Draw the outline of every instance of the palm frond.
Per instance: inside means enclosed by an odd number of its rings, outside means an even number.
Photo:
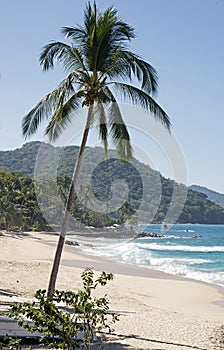
[[[22,132],[25,139],[33,135],[37,130],[39,126],[44,119],[48,120],[55,112],[58,108],[62,97],[68,99],[70,95],[74,93],[73,86],[71,82],[71,76],[69,76],[64,80],[63,80],[59,86],[52,92],[46,95],[28,114],[23,117],[22,124]]]
[[[136,58],[135,63],[137,69],[139,68],[141,71],[142,79],[142,83],[141,88],[148,93],[152,93],[153,95],[157,94],[158,84],[158,75],[156,70],[148,63],[143,60],[139,59]]]
[[[112,7],[110,7],[102,14],[97,18],[97,22],[93,45],[91,49],[94,60],[94,69],[97,70],[102,71],[109,56],[110,57],[112,52],[126,40],[129,40],[135,36],[133,28],[118,18],[117,11]]]
[[[107,104],[110,102],[111,102],[111,97],[112,96],[108,95],[107,89],[108,90],[106,86],[101,89],[100,90],[98,93],[98,102],[102,103]]]
[[[98,102],[95,107],[94,115],[95,114],[96,114],[98,118],[98,123],[95,124],[97,124],[99,136],[103,144],[104,148],[104,157],[105,161],[107,159],[108,141],[108,129],[107,125],[106,114],[104,106],[104,104],[100,102],[100,103]]]
[[[157,93],[158,83],[158,76],[156,70],[148,63],[135,54],[122,48],[118,48],[114,50],[110,57],[108,57],[105,68],[109,76],[114,79],[116,77],[131,81],[135,78],[141,84],[141,88],[149,94],[155,95]]]
[[[70,60],[75,62],[75,66],[74,63],[71,67],[72,69],[79,70],[87,77],[89,77],[89,75],[87,67],[85,65],[85,59],[82,54],[80,50],[78,48],[74,47],[73,47],[71,51],[71,56],[72,60]]]
[[[114,44],[116,41],[116,47],[118,42],[119,43],[120,43],[126,40],[129,40],[135,37],[134,28],[132,27],[124,21],[118,16],[118,11],[113,7],[109,7],[100,17],[97,23],[98,27],[104,27],[109,25],[111,29],[111,33],[113,38]]]
[[[108,86],[104,86],[103,91],[105,97],[106,95],[106,102],[97,104],[103,107],[106,105],[107,109],[107,121],[106,118],[106,112],[104,108],[103,112],[104,114],[102,115],[103,119],[101,119],[105,125],[107,129],[107,134],[109,134],[120,158],[126,161],[130,160],[132,157],[132,149],[130,141],[130,137],[126,126],[123,120],[120,109],[115,97],[111,91]]]
[[[87,67],[85,65],[85,59],[79,49],[73,46],[71,46],[69,51],[68,51],[66,55],[65,55],[61,58],[61,62],[65,71],[70,72],[74,71],[80,74],[84,74],[89,77],[89,75]]]
[[[134,30],[135,29],[122,20],[118,20],[116,24],[116,31],[114,36],[114,40],[119,42],[126,40],[131,40],[131,39],[136,37]]]
[[[61,116],[61,121],[64,121],[72,112],[77,111],[80,107],[81,103],[80,98],[80,91],[76,91],[76,93],[69,98],[64,104],[63,106],[63,110]]]
[[[53,115],[45,131],[45,135],[48,135],[50,141],[54,141],[60,135],[60,131],[64,129],[61,128],[62,120],[63,107],[64,95],[64,90],[61,95],[60,97],[59,95],[57,106]]]
[[[131,81],[132,79],[132,62],[127,61],[126,56],[125,58],[126,55],[121,48],[119,48],[115,50],[114,49],[110,56],[108,56],[106,60],[103,68],[103,72],[105,72],[110,79],[118,79],[119,81],[123,79]]]
[[[71,37],[74,41],[82,39],[86,34],[84,30],[81,26],[76,26],[78,27],[62,27],[61,31],[63,35],[67,38]]]
[[[131,159],[132,157],[132,147],[130,141],[130,137],[126,126],[123,120],[121,112],[118,104],[112,92],[107,85],[104,90],[111,101],[110,105],[108,108],[108,116],[109,120],[108,124],[109,128],[109,133],[111,137],[113,143],[119,156],[124,160],[127,161]]]
[[[130,52],[128,52],[128,60],[131,65],[131,67],[134,77],[136,77],[141,84],[141,88],[149,94],[153,94],[154,96],[157,92],[158,84],[158,76],[156,70],[147,62],[141,59],[141,58],[134,54]]]
[[[96,27],[97,15],[99,16],[99,14],[97,10],[95,0],[92,7],[89,1],[86,5],[86,8],[84,12],[84,27],[85,33],[89,36],[91,36],[93,33],[94,28]]]
[[[126,100],[129,100],[133,105],[140,106],[146,110],[146,111],[150,111],[155,119],[156,120],[158,120],[170,131],[171,122],[169,117],[166,113],[152,97],[142,90],[134,86],[122,83],[117,82],[113,82],[113,86],[115,87],[116,91],[120,93],[121,97],[122,97]]]
[[[112,102],[109,110],[110,126],[110,135],[112,139],[112,141],[116,148],[116,150],[119,155],[123,160],[128,161],[132,158],[132,147],[130,141],[130,137],[126,126],[122,118],[122,116],[118,105],[117,102]]]
[[[40,63],[44,71],[54,67],[54,61],[61,63],[64,70],[69,72],[76,71],[82,71],[88,74],[88,71],[85,65],[85,61],[83,56],[79,49],[73,46],[70,46],[60,42],[53,42],[43,47],[40,57]]]
[[[45,45],[42,49],[39,59],[40,64],[45,71],[49,69],[54,67],[54,62],[55,60],[60,62],[64,56],[65,58],[66,56],[70,50],[70,46],[65,44],[66,43],[58,42],[50,42],[49,44]]]
[[[59,89],[57,89],[45,96],[28,114],[23,117],[22,124],[22,132],[25,139],[33,135],[37,130],[40,124],[44,119],[48,119],[55,107],[59,93]]]
[[[80,100],[79,96],[76,95],[78,94],[75,94],[69,98],[65,103],[63,94],[58,100],[58,104],[56,109],[45,131],[45,135],[49,136],[50,141],[54,141],[59,137],[69,124],[71,122],[71,118],[72,118],[71,112],[75,112],[80,106]]]

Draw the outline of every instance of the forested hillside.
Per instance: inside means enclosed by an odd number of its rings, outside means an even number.
[[[172,212],[178,212],[177,223],[211,223],[224,224],[224,209],[206,198],[205,194],[186,188],[184,185],[176,183],[172,180],[164,178],[159,172],[153,170],[148,166],[134,159],[132,163],[124,162],[116,158],[114,150],[109,152],[107,161],[105,162],[103,148],[87,148],[80,177],[79,190],[76,194],[71,212],[80,224],[98,227],[106,226],[116,223],[121,224],[127,219],[134,221],[137,220],[147,222],[160,223],[164,221],[172,221]],[[55,147],[37,142],[26,143],[22,148],[12,151],[0,151],[0,168],[5,169],[0,171],[0,223],[2,227],[19,227],[29,229],[49,229],[49,225],[45,220],[39,208],[35,194],[33,177],[35,177],[36,188],[38,188],[38,201],[44,202],[45,210],[51,217],[50,224],[60,225],[62,208],[61,204],[65,199],[69,184],[71,174],[78,150],[78,146],[70,146],[65,148]],[[181,207],[181,194],[187,193],[185,204]],[[176,202],[172,200],[175,188]]]
[[[23,176],[16,173],[9,173],[4,170],[0,170],[0,227],[6,229],[18,229],[22,228],[24,230],[43,230],[47,229],[47,223],[44,218],[39,208],[37,203],[34,185],[32,178]]]
[[[223,207],[224,207],[224,194],[220,193],[217,192],[209,189],[205,187],[197,185],[193,185],[189,187],[191,189],[198,192],[204,193],[208,198],[208,199],[217,204]]]

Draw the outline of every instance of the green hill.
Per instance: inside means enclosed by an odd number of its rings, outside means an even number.
[[[220,193],[217,192],[209,189],[205,187],[197,185],[191,185],[189,188],[195,191],[200,192],[205,194],[209,200],[223,207],[224,207],[224,194]]]
[[[178,223],[189,223],[224,224],[224,208],[207,199],[207,195],[193,190],[172,180],[164,178],[161,174],[135,159],[130,163],[120,161],[113,150],[108,152],[108,160],[104,162],[104,153],[101,147],[92,148],[88,147],[84,156],[84,160],[79,179],[79,190],[76,194],[73,209],[73,214],[78,219],[88,225],[100,226],[123,222],[126,218],[146,222],[160,223],[164,221],[172,222],[174,216]],[[64,148],[56,147],[38,142],[32,142],[24,145],[19,149],[12,151],[0,151],[0,168],[10,172],[20,173],[23,178],[29,177],[45,183],[48,178],[47,188],[41,189],[41,196],[49,213],[57,201],[56,196],[46,197],[48,192],[51,193],[50,188],[55,186],[54,179],[56,179],[61,197],[65,198],[66,193],[78,150],[78,146],[69,146]],[[60,223],[59,216],[53,220],[55,224]],[[184,205],[181,204],[184,198]]]

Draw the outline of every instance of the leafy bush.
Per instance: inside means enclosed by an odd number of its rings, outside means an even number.
[[[6,335],[3,340],[3,342],[0,342],[0,350],[7,348],[10,350],[21,350],[21,344],[22,340],[17,338],[9,337],[11,336]],[[29,350],[31,350],[30,348]]]
[[[104,286],[108,281],[113,279],[113,275],[102,272],[100,276],[94,280],[94,274],[91,268],[86,268],[82,274],[83,289],[76,292],[70,291],[55,291],[52,299],[48,298],[45,290],[38,290],[35,295],[36,301],[19,303],[15,305],[11,306],[11,311],[9,316],[18,321],[19,326],[23,327],[32,333],[36,331],[40,332],[43,336],[40,340],[41,343],[54,348],[73,349],[80,346],[80,342],[77,338],[78,332],[82,332],[83,337],[82,346],[84,348],[89,349],[94,339],[94,332],[100,331],[104,329],[111,331],[111,325],[119,319],[117,313],[109,313],[108,299],[106,295],[100,298],[92,297],[91,293],[99,285]]]

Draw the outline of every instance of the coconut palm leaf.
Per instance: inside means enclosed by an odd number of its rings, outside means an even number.
[[[132,149],[130,141],[130,137],[126,126],[123,120],[121,112],[118,104],[115,97],[112,92],[109,88],[108,86],[105,86],[103,90],[108,99],[110,99],[111,102],[108,107],[108,120],[109,132],[110,136],[118,154],[123,160],[127,161],[131,160],[132,156]]]
[[[52,92],[46,95],[28,114],[24,116],[22,123],[22,131],[25,138],[32,136],[37,130],[39,126],[44,119],[48,120],[56,111],[59,107],[60,102],[62,98],[68,98],[74,91],[73,86],[71,82],[71,76],[67,76],[69,77],[62,81],[58,87]],[[73,101],[74,107],[76,106]]]
[[[49,70],[49,69],[54,67],[54,62],[56,61],[62,64],[64,70],[69,72],[76,71],[82,71],[86,73],[88,72],[84,64],[84,61],[81,52],[76,47],[67,45],[61,42],[51,42],[43,47],[42,51],[40,55],[40,63],[44,71]]]
[[[54,61],[56,60],[60,62],[67,55],[71,49],[70,45],[60,42],[50,42],[50,43],[44,46],[41,52],[39,59],[40,64],[42,67],[44,71],[54,67]]]
[[[74,94],[71,98],[64,102],[64,96],[62,95],[58,102],[58,105],[53,116],[52,117],[45,131],[45,135],[49,136],[50,141],[55,141],[63,132],[67,127],[71,121],[71,120],[74,116],[75,115],[71,113],[80,108],[80,100],[79,96],[76,95],[78,94]]]
[[[67,38],[71,37],[74,41],[82,39],[85,34],[85,31],[80,27],[82,26],[79,26],[75,27],[62,27],[61,31],[63,35]]]
[[[95,108],[94,113],[97,117],[98,121],[99,121],[97,126],[99,137],[102,141],[104,148],[104,159],[107,159],[108,143],[108,131],[106,113],[103,103],[100,102],[96,104]]]
[[[113,82],[113,86],[116,90],[125,100],[129,100],[133,105],[140,106],[146,110],[151,112],[153,116],[156,120],[159,120],[169,131],[170,129],[171,123],[168,115],[167,114],[152,97],[142,90],[134,86],[118,82]]]
[[[92,49],[94,49],[93,56],[95,60],[94,65],[94,69],[102,71],[106,61],[111,55],[111,53],[119,47],[121,42],[126,40],[130,40],[131,37],[133,37],[133,28],[132,28],[124,22],[117,18],[117,11],[111,7],[101,16],[98,19],[96,30],[94,34],[94,40],[92,44]]]
[[[121,112],[117,102],[115,101],[111,103],[109,110],[109,118],[110,134],[112,141],[115,146],[117,152],[121,159],[127,161],[131,160],[132,156],[132,147],[130,141],[130,137],[126,126],[123,120]]]
[[[158,76],[156,70],[148,63],[144,61],[138,56],[127,50],[121,49],[114,51],[110,57],[107,61],[106,68],[107,74],[112,78],[122,78],[126,80],[132,81],[134,77],[141,84],[141,88],[149,94],[155,95],[157,91],[158,85]]]
[[[74,70],[85,76],[85,80],[86,79],[90,76],[87,68],[85,65],[85,59],[79,49],[75,47],[72,47],[72,49],[70,52],[70,54],[64,62],[67,69]]]
[[[25,139],[33,135],[37,130],[39,126],[44,119],[48,119],[54,109],[55,104],[56,105],[59,93],[60,88],[59,88],[50,93],[43,98],[28,114],[23,117],[22,126],[22,132]]]

